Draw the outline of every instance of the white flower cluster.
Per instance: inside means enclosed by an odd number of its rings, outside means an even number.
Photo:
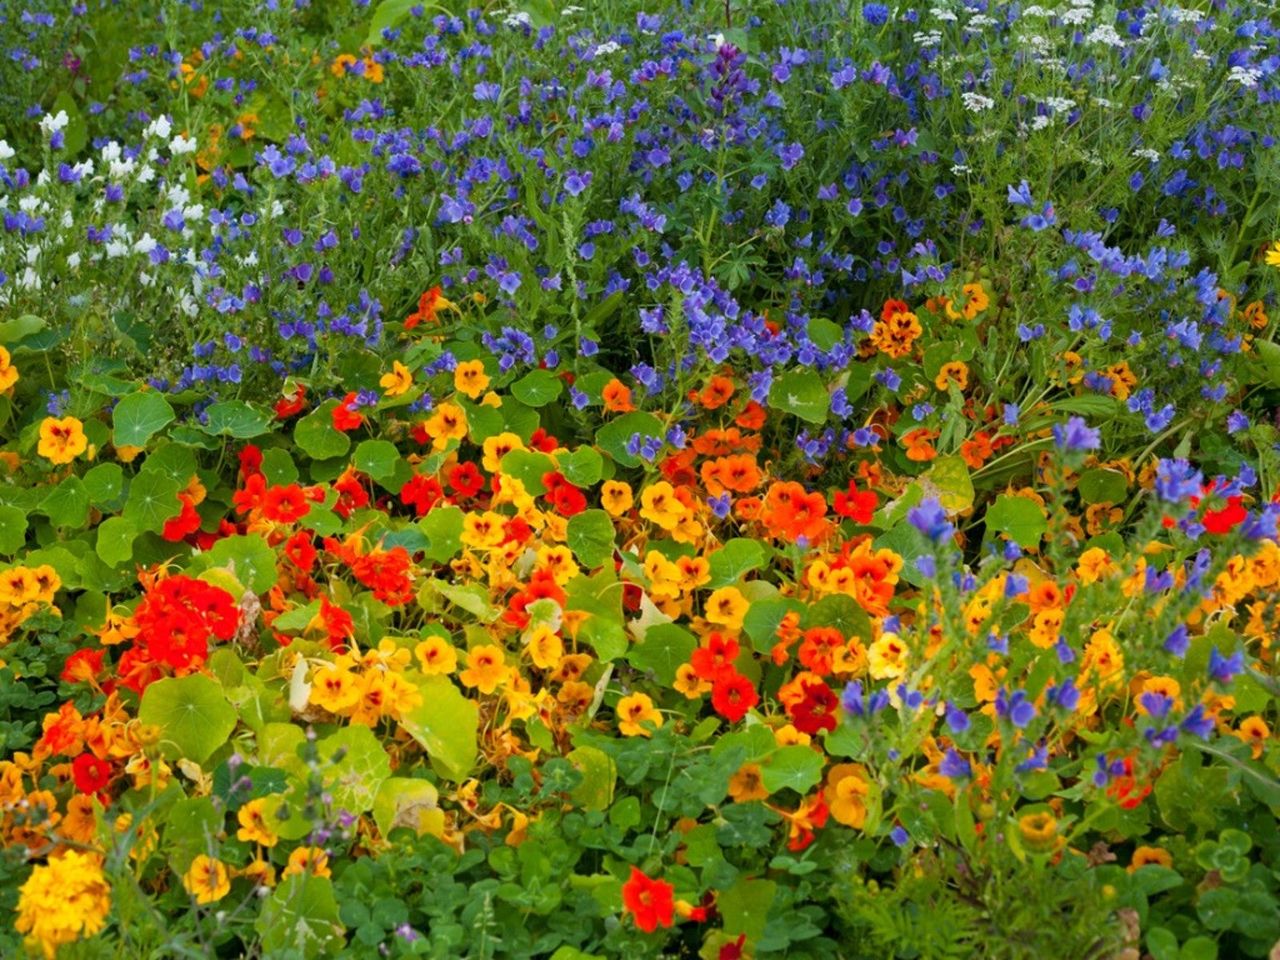
[[[961,94],[961,99],[966,109],[975,113],[979,113],[992,109],[995,105],[994,99],[974,92],[966,92]]]

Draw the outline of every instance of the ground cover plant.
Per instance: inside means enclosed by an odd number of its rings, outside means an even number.
[[[1280,780],[1275,633],[1280,619],[1280,353],[1274,320],[1280,266],[1279,47],[1274,9],[1260,3],[720,3],[461,6],[457,3],[91,0],[0,7],[0,908],[4,957],[856,958],[1041,957],[1177,960],[1275,956],[1280,940]]]

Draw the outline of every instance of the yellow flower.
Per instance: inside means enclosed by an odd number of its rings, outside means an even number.
[[[110,889],[103,874],[101,857],[90,853],[69,850],[50,859],[47,864],[37,866],[21,888],[15,925],[18,932],[24,934],[28,945],[41,951],[47,960],[52,960],[62,945],[93,936],[104,927],[110,907]]]
[[[460,539],[464,545],[477,549],[486,549],[499,546],[505,538],[505,517],[489,510],[483,513],[468,513],[463,520],[463,529]]]
[[[382,64],[370,58],[363,58],[364,69],[364,75],[365,79],[372,83],[379,84],[383,82],[384,76],[384,70]]]
[[[342,78],[346,75],[348,67],[356,63],[358,58],[350,54],[344,53],[338,55],[330,66],[330,72],[336,77]]]
[[[267,799],[260,797],[250,801],[240,808],[237,817],[240,827],[237,832],[237,838],[245,842],[256,843],[266,847],[273,847],[280,838],[271,828],[266,809]]]
[[[421,666],[422,672],[427,675],[445,675],[453,673],[457,668],[457,649],[446,639],[439,636],[430,636],[417,645],[414,652]]]
[[[81,421],[72,416],[62,418],[46,417],[40,424],[37,452],[57,465],[63,465],[71,462],[87,449],[87,440]]]
[[[505,653],[502,648],[495,645],[481,645],[467,652],[467,668],[458,677],[466,687],[475,687],[483,694],[492,694],[507,678],[509,670],[505,663]]]
[[[547,626],[543,625],[534,629],[527,642],[527,648],[536,667],[543,670],[551,669],[558,665],[564,653],[563,641],[556,632]]]
[[[314,876],[323,878],[332,876],[328,864],[328,857],[325,851],[318,847],[299,847],[290,853],[287,864],[282,873],[283,878],[304,873],[309,873]]]
[[[20,378],[19,372],[16,367],[12,366],[10,353],[4,347],[0,347],[0,392],[8,391]]]
[[[660,481],[645,488],[641,495],[641,517],[654,523],[663,529],[670,531],[675,529],[685,516],[685,506],[675,497],[675,490],[669,482]]]
[[[617,517],[626,513],[632,508],[634,501],[631,487],[626,482],[611,480],[605,482],[602,486],[600,492],[602,506],[612,517]]]
[[[682,663],[677,669],[673,687],[676,691],[681,693],[688,699],[697,699],[712,689],[712,684],[700,678],[692,665],[688,663]]]
[[[885,633],[872,644],[868,652],[869,672],[872,679],[892,679],[902,676],[906,669],[909,653],[907,646],[903,643],[897,634]]]
[[[710,622],[734,631],[741,629],[745,615],[750,604],[736,587],[724,587],[714,591],[706,602],[706,619]]]
[[[397,359],[393,364],[392,371],[382,376],[379,382],[387,397],[399,397],[408,391],[413,385],[413,376],[411,371]]]
[[[651,723],[655,729],[661,727],[664,721],[662,716],[654,706],[650,697],[642,693],[634,693],[621,699],[617,704],[616,713],[619,723],[619,731],[625,736],[651,736],[651,731],[641,724]]]
[[[490,384],[490,377],[486,374],[482,360],[476,359],[459,363],[454,369],[454,381],[455,389],[473,400],[480,396]]]
[[[343,665],[337,664],[320,669],[313,678],[309,701],[325,710],[338,715],[345,715],[355,707],[360,697],[360,691],[357,684],[357,676]]]
[[[1239,728],[1235,735],[1250,746],[1253,759],[1261,759],[1266,743],[1272,736],[1269,726],[1261,716],[1253,715],[1240,721]]]
[[[464,410],[455,404],[446,402],[440,404],[432,415],[424,424],[425,431],[433,440],[433,450],[443,450],[451,439],[464,439],[467,432],[467,420]]]
[[[1027,848],[1038,853],[1046,853],[1054,851],[1065,843],[1065,839],[1058,834],[1058,822],[1050,812],[1024,814],[1018,821],[1019,833]]]
[[[502,460],[507,454],[513,451],[525,449],[523,442],[517,434],[509,432],[504,432],[488,438],[484,441],[482,446],[483,452],[482,465],[486,471],[492,474],[499,472]]]
[[[1267,251],[1265,259],[1267,264],[1274,267],[1280,268],[1280,240],[1276,240],[1271,249]]]
[[[184,887],[195,899],[198,904],[206,904],[216,902],[225,897],[230,889],[230,881],[227,868],[220,860],[202,854],[195,857],[186,873],[182,878]]]
[[[870,787],[865,768],[857,764],[837,764],[828,772],[825,796],[831,815],[840,823],[859,830],[863,827],[867,814],[867,801],[870,794]]]

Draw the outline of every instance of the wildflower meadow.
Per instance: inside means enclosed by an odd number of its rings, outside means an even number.
[[[7,958],[320,958],[1221,960],[1280,957],[1280,302],[1280,10],[1265,0],[935,0],[667,0],[500,0],[6,0],[0,4],[0,956]]]

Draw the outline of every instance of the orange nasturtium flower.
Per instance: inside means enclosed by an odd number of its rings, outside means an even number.
[[[0,347],[0,392],[8,391],[17,382],[20,377],[18,369],[12,365],[11,356],[7,349]]]
[[[483,361],[478,359],[460,362],[454,369],[454,381],[455,389],[473,400],[479,397],[490,384],[490,377],[486,374]]]
[[[492,694],[507,678],[509,670],[505,662],[505,654],[502,648],[495,645],[480,645],[467,652],[466,660],[467,668],[458,676],[462,683],[469,687],[476,687],[482,694]]]
[[[87,449],[88,442],[81,421],[73,416],[59,418],[47,417],[40,423],[37,453],[57,465],[63,465],[71,462]]]

